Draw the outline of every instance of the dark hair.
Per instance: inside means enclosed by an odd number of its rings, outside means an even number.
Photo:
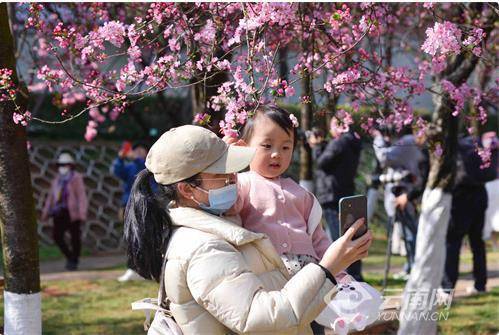
[[[250,140],[253,135],[254,126],[256,121],[259,116],[263,116],[267,117],[274,122],[285,131],[288,135],[293,134],[293,139],[294,141],[293,146],[296,146],[298,134],[297,133],[297,128],[294,127],[293,123],[290,118],[290,113],[284,109],[274,105],[265,105],[258,108],[254,116],[248,119],[243,127],[242,132],[241,139],[247,142]]]
[[[145,142],[141,141],[137,141],[132,144],[132,149],[134,150],[139,147],[141,147],[147,151],[149,150],[149,147]]]
[[[131,190],[130,196],[125,209],[124,238],[127,245],[127,259],[128,267],[132,269],[146,279],[153,279],[159,282],[162,270],[163,260],[172,230],[172,221],[167,208],[169,201],[178,201],[177,183],[166,185],[157,184],[156,193],[153,187],[154,182],[152,178],[153,174],[144,168],[137,176]],[[197,175],[183,181],[191,184],[195,184],[199,181],[194,179]]]

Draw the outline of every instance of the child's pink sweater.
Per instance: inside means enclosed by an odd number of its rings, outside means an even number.
[[[268,179],[255,172],[250,171],[238,174],[238,199],[235,208],[240,215],[245,228],[255,232],[264,233],[269,237],[279,254],[288,253],[300,255],[309,255],[320,260],[331,242],[319,223],[319,225],[311,235],[307,232],[307,224],[314,201],[314,196],[289,178],[282,178]]]

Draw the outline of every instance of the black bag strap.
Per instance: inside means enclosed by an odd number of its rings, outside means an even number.
[[[163,308],[167,310],[169,310],[170,301],[169,300],[166,293],[165,285],[164,280],[164,276],[166,264],[168,260],[165,253],[163,257],[163,262],[161,270],[160,279],[160,284],[158,301],[158,305]]]

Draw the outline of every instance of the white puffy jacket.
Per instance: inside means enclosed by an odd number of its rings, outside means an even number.
[[[265,235],[251,232],[232,222],[196,209],[183,207],[171,209],[170,213],[175,226],[166,254],[168,261],[165,268],[165,288],[172,313],[185,335],[194,334],[312,334],[310,324],[335,294],[334,284],[327,279],[323,270],[315,264],[309,264],[290,279],[285,267],[270,241]]]

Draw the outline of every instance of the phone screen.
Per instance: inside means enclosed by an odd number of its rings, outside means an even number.
[[[353,238],[355,239],[361,236],[367,232],[367,200],[366,196],[362,195],[358,195],[354,196],[341,198],[339,203],[340,217],[340,231],[342,236],[352,225],[355,221],[361,218],[365,218],[365,222],[363,226],[359,228]]]

